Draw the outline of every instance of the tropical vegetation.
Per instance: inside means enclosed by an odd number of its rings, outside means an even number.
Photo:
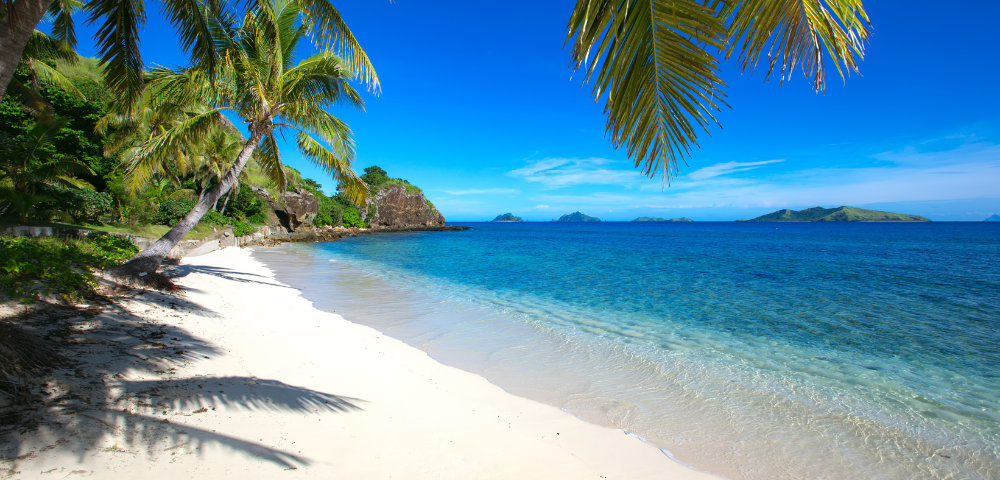
[[[188,145],[202,142],[227,121],[222,112],[226,110],[248,125],[249,134],[233,163],[224,170],[216,170],[214,186],[202,192],[192,210],[166,234],[123,266],[122,273],[154,272],[172,248],[233,186],[254,154],[259,167],[281,189],[287,184],[276,134],[293,133],[297,147],[302,154],[337,180],[343,192],[355,203],[363,200],[369,190],[351,168],[355,150],[350,127],[327,111],[331,106],[342,105],[363,109],[361,97],[348,83],[354,76],[348,62],[327,49],[296,62],[297,48],[308,33],[308,12],[300,0],[272,0],[260,3],[240,21],[222,5],[206,5],[205,9],[213,9],[212,47],[211,60],[196,56],[194,65],[185,69],[155,68],[148,75],[147,95],[142,100],[155,110],[176,111],[181,118],[162,134],[153,134],[130,154],[126,175],[129,189],[138,189],[147,184],[165,163],[179,164],[186,160]],[[312,39],[322,44],[325,39]]]

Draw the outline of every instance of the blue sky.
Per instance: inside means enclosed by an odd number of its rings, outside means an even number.
[[[604,132],[605,119],[580,77],[568,69],[568,49],[562,48],[572,0],[483,2],[422,0],[348,0],[335,3],[372,60],[382,81],[382,96],[366,95],[366,112],[335,111],[353,127],[358,148],[357,171],[374,164],[419,186],[450,221],[479,221],[508,211],[530,220],[549,220],[577,210],[607,220],[629,220],[641,215],[716,220],[749,218],[781,208],[850,205],[924,215],[934,220],[981,220],[1000,209],[1000,102],[995,85],[1000,71],[993,22],[1000,14],[1000,2],[971,0],[961,8],[943,8],[938,0],[871,0],[866,3],[874,28],[859,77],[829,77],[827,92],[817,95],[799,73],[781,86],[759,74],[742,74],[732,65],[722,65],[730,107],[717,115],[723,128],[713,128],[671,185],[638,175],[623,150],[612,149]],[[185,64],[170,27],[157,17],[153,2],[141,47],[147,64]],[[333,190],[334,185],[289,146],[282,151],[286,162]],[[93,55],[92,28],[82,28],[80,53]]]

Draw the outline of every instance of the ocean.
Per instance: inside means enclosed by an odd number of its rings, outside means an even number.
[[[254,255],[317,306],[421,348],[438,361],[480,374],[509,392],[557,406],[591,422],[621,429],[658,447],[678,461],[728,478],[940,479],[1000,478],[1000,224],[974,223],[470,223],[471,231],[374,234],[332,242],[255,249]]]

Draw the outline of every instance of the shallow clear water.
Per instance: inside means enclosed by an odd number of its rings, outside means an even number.
[[[474,231],[369,235],[326,244],[298,244],[254,253],[321,309],[332,310],[424,349],[436,359],[481,374],[511,392],[562,407],[590,421],[634,432],[687,464],[732,478],[1000,478],[1000,224],[801,223],[531,224],[472,224]]]

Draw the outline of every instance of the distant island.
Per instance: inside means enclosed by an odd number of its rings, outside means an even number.
[[[846,206],[828,209],[816,207],[798,211],[784,209],[749,220],[759,222],[851,222],[874,221],[896,221],[927,222],[931,220],[921,216],[863,209]]]
[[[506,214],[499,215],[491,221],[493,222],[524,222],[523,218],[515,216],[511,213],[504,213]]]
[[[592,217],[581,213],[578,211],[573,213],[564,215],[557,220],[552,221],[565,222],[601,222],[602,220],[596,217]]]
[[[670,219],[666,219],[658,217],[638,217],[631,222],[693,222],[693,220],[689,218],[685,217],[676,218]]]
[[[1000,215],[994,214],[984,220],[986,222],[1000,222]]]

